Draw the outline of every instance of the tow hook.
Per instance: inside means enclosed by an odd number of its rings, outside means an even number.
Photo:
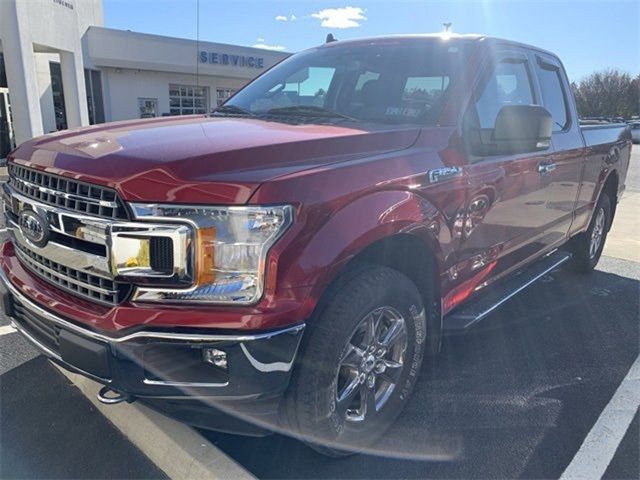
[[[120,403],[124,401],[131,403],[135,401],[135,397],[114,390],[107,386],[103,386],[99,391],[97,395],[98,400],[103,404],[112,405]]]

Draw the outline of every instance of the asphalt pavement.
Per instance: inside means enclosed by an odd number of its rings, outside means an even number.
[[[84,395],[76,388],[42,356],[36,356],[30,360],[2,374],[0,384],[0,425],[1,439],[0,462],[0,479],[24,478],[44,479],[91,478],[168,478],[154,464],[104,417],[100,415]],[[17,334],[3,335],[0,347],[4,353],[6,344],[12,343],[16,345],[15,351],[21,348],[31,356],[35,354]]]

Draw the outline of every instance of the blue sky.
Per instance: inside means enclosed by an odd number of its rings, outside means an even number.
[[[640,0],[468,0],[432,1],[428,0],[342,1],[300,0],[200,0],[200,36],[202,40],[252,46],[257,45],[294,52],[319,44],[330,31],[339,39],[395,33],[426,33],[442,31],[442,22],[453,22],[452,31],[459,33],[481,33],[525,42],[553,51],[561,57],[572,81],[595,70],[614,67],[636,74],[640,71]],[[105,26],[109,27],[192,39],[196,38],[196,0],[104,0]]]

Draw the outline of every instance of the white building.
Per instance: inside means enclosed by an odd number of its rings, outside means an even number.
[[[285,58],[289,54],[241,46],[204,42],[104,28],[102,0],[0,0],[0,158],[4,157],[11,147],[35,136],[61,129],[117,120],[208,112],[254,77]]]

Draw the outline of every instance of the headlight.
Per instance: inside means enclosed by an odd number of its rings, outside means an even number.
[[[252,304],[259,300],[263,292],[265,261],[269,249],[292,223],[293,211],[291,206],[260,206],[222,207],[132,204],[132,208],[137,218],[142,219],[164,220],[189,223],[194,228],[193,246],[192,250],[194,286],[188,289],[138,288],[134,301],[164,301],[201,302],[225,304]]]

